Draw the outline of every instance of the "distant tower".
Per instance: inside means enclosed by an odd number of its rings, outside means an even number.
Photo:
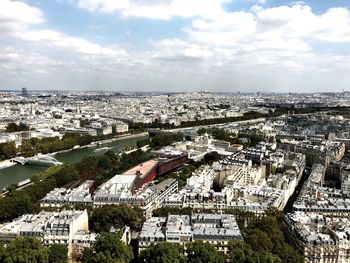
[[[22,96],[27,97],[29,95],[28,90],[26,87],[23,87],[22,90]]]

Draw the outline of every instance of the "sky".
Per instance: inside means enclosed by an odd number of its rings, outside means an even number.
[[[246,92],[333,92],[350,91],[350,0],[315,0],[297,1],[275,0],[6,0],[0,0],[0,89],[19,89],[26,86],[29,90],[92,90],[115,91],[156,91],[175,92],[179,91]]]

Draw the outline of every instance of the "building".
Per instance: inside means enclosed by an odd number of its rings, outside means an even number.
[[[346,167],[346,168],[342,170],[341,175],[341,190],[345,192],[350,192],[350,167]]]
[[[325,215],[332,216],[344,216],[346,217],[350,215],[350,201],[348,192],[345,192],[339,189],[335,189],[322,186],[324,178],[325,170],[325,166],[319,164],[313,166],[313,169],[309,177],[308,181],[304,183],[303,187],[296,201],[293,205],[293,210],[296,211],[312,212]]]
[[[346,263],[350,262],[350,222],[349,218],[343,217],[335,217],[323,215],[315,213],[295,212],[291,214],[288,214],[285,220],[285,224],[288,238],[301,253],[304,257],[305,263]]]
[[[21,95],[24,97],[30,96],[29,95],[29,93],[27,88],[25,86],[24,88],[23,86]]]
[[[159,158],[159,164],[157,168],[157,175],[160,176],[165,174],[170,171],[174,170],[188,162],[188,154],[185,154],[181,153],[175,156],[163,155]]]
[[[252,165],[252,160],[245,159],[245,153],[238,152],[218,162],[212,166],[202,166],[192,174],[184,188],[166,197],[162,206],[175,207],[189,207],[199,209],[207,209],[220,211],[226,209],[238,209],[253,212],[257,214],[261,214],[269,207],[275,207],[282,211],[293,193],[297,185],[305,166],[305,156],[301,154],[293,154],[285,153],[281,164],[283,169],[281,174],[271,175],[266,182],[266,168],[261,164]],[[214,181],[222,187],[220,192],[214,191],[213,186]]]
[[[265,156],[266,152],[266,150],[254,148],[249,148],[242,150],[242,154],[244,154],[246,160],[252,160],[253,164],[261,163],[261,162]]]
[[[73,258],[80,258],[83,256],[84,250],[88,248],[92,248],[96,241],[99,235],[100,234],[92,233],[87,233],[83,231],[80,231],[74,235],[72,243],[72,252]],[[110,232],[113,233],[121,232],[121,241],[125,243],[126,244],[130,244],[131,238],[131,231],[130,227],[126,226],[122,229],[116,229],[113,227],[111,227]]]
[[[69,254],[71,254],[74,235],[80,233],[89,233],[88,218],[87,210],[81,211],[65,210],[60,212],[45,212],[43,211],[38,214],[27,214],[20,217],[11,222],[0,225],[0,243],[6,243],[11,241],[17,237],[33,237],[39,239],[43,244],[48,246],[54,244],[63,244],[67,245]]]
[[[225,185],[241,185],[245,186],[252,185],[260,185],[265,179],[263,175],[261,165],[253,166],[251,159],[245,160],[227,157],[222,163],[225,167],[223,170],[225,177],[224,181]]]
[[[328,188],[323,186],[326,171],[326,167],[321,164],[314,164],[310,175],[308,179],[304,184],[296,201],[293,205],[293,213],[288,214],[285,220],[287,235],[289,238],[304,256],[305,262],[320,263],[346,263],[350,262],[350,204],[349,193],[347,189],[347,173],[343,174],[342,189],[338,189]]]
[[[123,122],[118,122],[114,124],[112,124],[112,132],[113,134],[122,133],[128,132],[129,128],[128,124],[127,124]]]
[[[152,245],[163,242],[177,243],[186,246],[187,243],[199,240],[204,242],[208,242],[215,246],[220,251],[226,253],[228,242],[235,239],[243,240],[243,238],[233,215],[223,214],[193,214],[191,215],[169,215],[166,217],[151,217],[144,222],[139,238],[139,252],[147,248]]]
[[[301,153],[306,155],[308,161],[311,165],[315,162],[320,162],[324,163],[328,165],[331,161],[339,161],[345,154],[345,144],[340,142],[332,141],[321,141],[320,143],[314,144],[302,142],[282,143],[278,144],[278,147],[281,149],[287,150],[291,152]]]
[[[128,204],[138,206],[146,212],[144,213],[148,216],[151,215],[153,209],[159,208],[162,204],[165,198],[169,195],[178,191],[178,182],[174,179],[168,179],[156,185],[151,184],[144,187],[135,191],[133,190],[135,189],[134,185],[138,183],[136,175],[128,175],[124,174],[122,175],[117,175],[104,184],[99,187],[93,198],[95,206],[100,206],[110,204]]]
[[[94,188],[94,181],[88,180],[83,183],[83,184],[76,188],[71,189],[61,188],[56,188],[48,193],[40,202],[40,207],[60,207],[64,205],[69,205],[73,206],[78,204],[89,205],[93,204],[92,196],[92,192]]]
[[[153,160],[149,160],[134,167],[130,169],[123,173],[123,175],[135,175],[135,177],[132,186],[132,191],[134,194],[137,190],[141,189],[146,186],[156,178],[157,174],[158,161]]]

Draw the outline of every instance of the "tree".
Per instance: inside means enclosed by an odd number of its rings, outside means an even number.
[[[21,122],[18,126],[16,123],[9,123],[7,126],[5,131],[7,132],[11,132],[28,131],[29,129],[29,128],[26,124],[22,123]]]
[[[9,185],[6,189],[8,192],[8,194],[12,194],[15,190],[16,192],[17,186],[18,188],[17,184],[13,184]]]
[[[114,151],[110,150],[107,151],[103,154],[108,157],[111,161],[116,161],[118,160],[118,156],[116,155]]]
[[[264,252],[268,252],[272,250],[273,246],[273,245],[268,235],[264,232],[259,229],[254,229],[250,231],[249,232],[247,238],[245,239],[247,244],[249,244],[254,251]]]
[[[109,231],[112,226],[116,228],[123,228],[126,224],[132,228],[130,229],[138,230],[141,228],[142,222],[142,218],[143,214],[141,209],[136,207],[132,207],[127,205],[106,205],[108,206],[99,207],[95,209],[89,221],[90,222],[92,231],[99,232],[105,232]]]
[[[238,240],[230,240],[228,244],[228,251],[229,249],[228,257],[230,261],[230,262],[241,263],[251,263],[255,262],[254,259],[254,253],[249,245],[247,245],[244,241]]]
[[[258,252],[254,252],[255,262],[260,263],[284,263],[278,256],[270,252],[265,252],[267,251],[261,252],[262,251]]]
[[[290,263],[294,262],[299,263],[303,262],[303,258],[296,250],[286,243],[283,230],[283,224],[284,217],[283,213],[274,207],[266,209],[263,217],[258,218],[254,215],[245,214],[246,212],[243,213],[238,210],[230,210],[225,212],[236,215],[238,221],[242,226],[242,230],[245,237],[245,243],[241,241],[231,241],[228,246],[229,250],[228,258],[230,262],[265,263],[280,263],[285,262]],[[247,227],[243,226],[249,223]]]
[[[284,242],[280,243],[279,243],[276,245],[274,250],[276,255],[283,261],[281,262],[292,263],[300,263],[304,262],[303,257],[294,249],[288,244]]]
[[[90,135],[83,135],[77,139],[77,143],[81,146],[88,145],[92,143],[93,139],[94,138]]]
[[[97,166],[99,168],[106,169],[104,170],[111,168],[112,166],[110,160],[110,158],[108,156],[104,155],[100,156],[99,155]]]
[[[77,171],[76,170],[74,165],[70,164],[65,164],[61,166],[60,167],[57,172],[53,174],[53,176],[56,180],[58,186],[61,187],[71,182],[79,179],[79,176]]]
[[[94,256],[94,254],[91,248],[85,248],[83,254],[81,261],[81,262],[86,263],[87,263],[91,262]],[[79,261],[78,259],[77,261]]]
[[[207,130],[205,128],[201,128],[197,130],[197,134],[199,135],[203,135],[203,134],[207,133]]]
[[[182,263],[186,262],[186,257],[184,256],[184,252],[183,247],[178,244],[163,242],[165,243],[160,243],[152,246],[148,249],[143,251],[142,252],[139,258],[139,262],[156,263]]]
[[[138,140],[136,144],[138,149],[139,148],[140,148],[146,145],[149,145],[150,141],[148,138],[146,139]]]
[[[90,177],[95,170],[96,169],[98,160],[96,156],[87,156],[89,157],[84,157],[81,161],[75,164],[75,167],[79,174],[83,175],[87,178]]]
[[[183,139],[183,134],[181,133],[160,133],[153,137],[151,140],[150,146],[153,148],[160,148],[164,146],[166,146],[178,141],[182,141]]]
[[[211,164],[216,161],[220,160],[220,154],[219,156],[218,152],[214,151],[215,152],[206,153],[204,156],[204,160],[205,158],[206,163]]]
[[[91,250],[85,250],[83,258],[83,262],[111,262],[126,263],[130,262],[133,258],[131,247],[125,244],[121,240],[121,233],[114,234],[116,233],[101,233],[97,238],[96,243],[94,246],[95,254],[92,253]]]
[[[0,262],[4,262],[5,260],[4,261],[5,253],[6,249],[5,249],[4,245],[0,245]]]
[[[223,253],[216,250],[216,248],[210,244],[200,241],[196,241],[194,242],[189,244],[187,248],[188,259],[188,263],[223,263],[225,262],[225,258]]]
[[[34,212],[34,206],[29,196],[27,195],[22,191],[13,191],[13,192],[9,194],[9,196],[0,199],[0,222],[12,220],[17,217],[24,214]]]
[[[68,249],[66,245],[62,244],[54,244],[50,246],[49,251],[49,263],[64,263],[68,262]]]
[[[153,210],[153,216],[158,217],[165,217],[169,215],[169,214],[186,215],[191,215],[193,212],[193,208],[189,207],[180,208],[176,207],[163,207]]]
[[[37,154],[37,152],[36,150],[31,143],[31,140],[22,140],[22,143],[20,147],[20,150],[23,156],[26,157],[32,156],[36,154]]]
[[[1,143],[0,144],[0,159],[4,160],[5,159],[9,159],[15,157],[17,152],[17,149],[14,141],[9,142]]]
[[[106,263],[121,263],[125,261],[123,261],[117,260],[110,257],[110,255],[99,252],[100,253],[95,254],[89,261],[86,262],[97,263],[103,262]]]
[[[49,250],[42,245],[40,241],[34,238],[24,237],[18,237],[7,245],[6,247],[2,249],[2,256],[0,256],[1,262],[10,263],[26,263],[31,262],[44,263],[48,262]]]

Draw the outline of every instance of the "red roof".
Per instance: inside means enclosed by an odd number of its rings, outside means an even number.
[[[158,163],[158,161],[153,160],[149,160],[134,167],[123,173],[124,174],[137,174],[138,170],[141,174],[141,176],[142,176],[152,171],[152,169],[154,169]]]

